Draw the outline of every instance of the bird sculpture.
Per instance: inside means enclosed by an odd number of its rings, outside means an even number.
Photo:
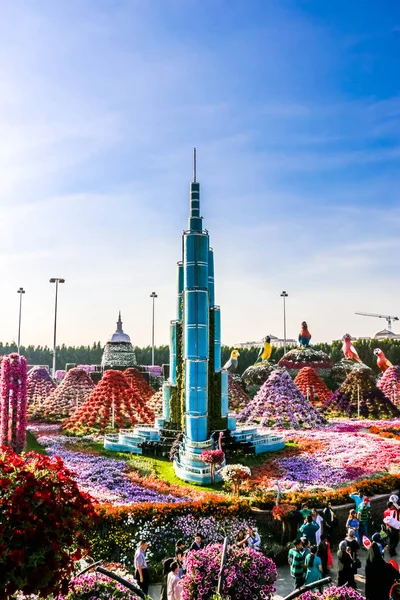
[[[384,353],[381,349],[377,348],[375,350],[374,348],[374,353],[377,357],[377,365],[382,372],[385,372],[389,367],[393,366],[391,362],[387,359]]]
[[[343,337],[343,344],[342,348],[344,356],[347,359],[352,359],[356,361],[361,363],[362,362],[356,350],[352,344],[350,334],[346,333]]]
[[[234,373],[238,365],[238,358],[240,355],[239,353],[236,349],[231,352],[231,354],[230,358],[224,366],[223,369],[229,371],[230,373]]]
[[[304,348],[308,347],[309,343],[310,343],[311,335],[308,329],[308,325],[304,320],[301,325],[301,330],[299,334],[298,340],[300,345]]]
[[[271,340],[270,336],[266,336],[263,340],[263,345],[260,349],[256,362],[268,360],[271,356],[272,352]]]

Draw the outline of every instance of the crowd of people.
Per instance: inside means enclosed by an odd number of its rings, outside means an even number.
[[[395,581],[400,581],[399,566],[395,560],[400,534],[400,509],[398,496],[392,495],[382,516],[382,522],[372,525],[374,531],[370,540],[371,524],[370,499],[358,491],[349,496],[355,503],[355,509],[350,510],[346,524],[345,536],[339,543],[337,553],[337,582],[339,586],[346,585],[356,590],[356,573],[361,567],[360,550],[366,551],[365,582],[365,591],[367,600],[389,600],[397,594],[399,585]],[[315,509],[310,510],[305,502],[294,514],[292,523],[297,529],[294,547],[290,549],[288,559],[291,575],[294,581],[294,590],[304,585],[317,582],[330,574],[333,564],[333,558],[331,548],[332,541],[339,537],[337,518],[330,502],[328,502],[321,515]],[[386,548],[390,557],[387,563],[385,557]]]

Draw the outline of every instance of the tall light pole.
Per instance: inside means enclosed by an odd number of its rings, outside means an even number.
[[[53,377],[55,377],[56,367],[56,342],[57,320],[57,315],[58,293],[58,284],[61,283],[65,283],[65,279],[59,278],[51,278],[49,281],[56,284],[55,291],[55,306],[54,327],[53,350]]]
[[[21,287],[17,290],[17,292],[20,296],[19,307],[19,317],[18,336],[18,340],[17,344],[18,348],[17,352],[20,354],[20,349],[21,331],[21,327],[22,307],[22,295],[25,294],[25,290]]]
[[[286,354],[286,307],[285,303],[287,296],[288,298],[288,293],[285,291],[281,291],[283,292],[279,295],[282,297],[283,297],[283,308],[284,328],[284,354]]]
[[[153,291],[150,296],[151,297],[153,302],[152,307],[152,366],[154,366],[155,343],[155,298],[158,298],[157,294]]]

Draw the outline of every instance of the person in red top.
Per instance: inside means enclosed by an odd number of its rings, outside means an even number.
[[[386,525],[387,532],[389,540],[389,552],[391,557],[395,557],[397,554],[397,546],[399,542],[400,536],[400,532],[398,527],[399,523],[399,511],[393,501],[389,500],[386,510],[384,512],[384,521]],[[397,498],[396,496],[393,498]],[[394,497],[392,496],[390,498]]]

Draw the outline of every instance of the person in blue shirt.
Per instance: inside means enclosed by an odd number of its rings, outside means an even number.
[[[304,524],[300,528],[300,533],[305,536],[306,536],[312,546],[316,545],[316,533],[321,527],[313,519],[310,514],[305,520]]]
[[[360,505],[363,501],[365,497],[364,494],[360,491],[356,491],[351,494],[350,493],[350,498],[355,502],[356,508],[355,507],[356,512],[360,512],[358,510]],[[368,500],[367,506],[370,507],[370,503]]]

